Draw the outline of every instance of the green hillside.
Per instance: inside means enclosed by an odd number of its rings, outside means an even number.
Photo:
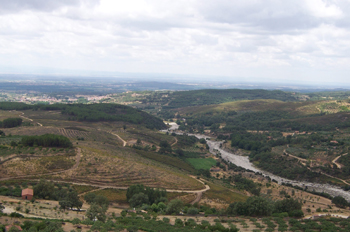
[[[170,100],[167,106],[163,106],[163,109],[167,109],[184,107],[189,106],[196,106],[203,105],[218,104],[226,102],[241,100],[267,99],[273,99],[283,101],[296,101],[296,98],[290,93],[285,92],[277,90],[272,91],[259,89],[252,90],[232,89],[217,90],[215,89],[205,89],[207,90],[184,91],[174,92],[170,97],[169,95]]]
[[[147,113],[137,109],[128,106],[117,104],[106,104],[102,103],[98,104],[66,104],[40,105],[27,105],[22,103],[8,102],[0,102],[0,109],[5,110],[26,110],[30,109],[34,110],[55,111],[55,110],[60,111],[64,115],[69,116],[69,120],[76,121],[100,122],[107,121],[121,121],[130,123],[135,124],[139,124],[143,125],[148,128],[153,129],[162,129],[167,127],[162,120]]]

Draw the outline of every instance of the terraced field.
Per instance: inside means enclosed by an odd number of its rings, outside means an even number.
[[[114,186],[128,186],[134,184],[140,184],[142,183],[148,186],[160,188],[185,189],[200,189],[204,186],[195,180],[164,165],[158,162],[143,158],[139,156],[134,156],[133,149],[127,147],[116,150],[113,145],[108,145],[103,149],[99,149],[96,145],[92,147],[88,146],[86,141],[85,143],[80,143],[82,147],[82,153],[83,155],[79,167],[70,177],[62,175],[61,178],[68,179],[96,184],[96,183]]]
[[[81,148],[82,154],[80,161],[76,169],[45,176],[45,178],[50,179],[80,183],[84,183],[118,187],[127,187],[134,184],[143,184],[147,186],[161,188],[189,190],[203,189],[203,184],[188,176],[189,175],[178,167],[170,166],[162,163],[160,159],[152,159],[148,156],[143,157],[142,152],[129,147],[123,147],[123,141],[113,134],[114,132],[127,141],[135,141],[139,138],[146,144],[158,145],[162,139],[172,143],[176,142],[174,137],[154,130],[147,129],[138,125],[128,124],[120,122],[100,122],[94,123],[70,121],[64,116],[56,112],[44,111],[29,111],[23,111],[23,115],[29,119],[42,124],[44,126],[18,127],[4,130],[6,134],[19,135],[19,136],[28,135],[59,134],[68,137],[73,142],[74,146]],[[8,161],[3,168],[6,172],[6,176],[16,177],[30,173],[35,174],[47,174],[57,170],[67,170],[75,164],[73,157],[63,161],[61,156],[57,155],[48,157],[39,157],[20,160]],[[19,168],[26,171],[14,172],[12,171]],[[57,168],[52,161],[56,159]],[[30,167],[25,170],[24,166]],[[123,128],[126,124],[126,130]],[[165,155],[163,160],[167,159]]]

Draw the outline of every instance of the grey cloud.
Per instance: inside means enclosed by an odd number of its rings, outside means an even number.
[[[302,1],[290,0],[276,1],[272,0],[258,1],[247,0],[243,1],[218,0],[207,4],[199,4],[200,11],[206,19],[217,23],[240,24],[254,30],[254,28],[260,30],[270,33],[294,33],[297,31],[302,31],[319,26],[321,24],[334,23],[336,20],[330,17],[320,18],[311,15]]]
[[[100,1],[98,0],[89,0],[85,1],[81,0],[0,0],[0,13],[4,14],[5,13],[17,13],[20,11],[24,10],[45,11],[51,11],[67,6],[78,6],[82,4],[83,3],[88,4],[97,3]]]

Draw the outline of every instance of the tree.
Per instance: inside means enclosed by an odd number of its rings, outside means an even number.
[[[161,210],[165,210],[166,209],[166,205],[162,202],[159,202],[158,204],[158,208]]]
[[[34,187],[34,192],[37,198],[38,197],[44,199],[50,199],[55,191],[54,184],[45,180],[41,179],[38,184],[37,183]]]
[[[187,214],[190,215],[197,215],[198,213],[198,209],[193,207],[192,207],[188,209]]]
[[[166,212],[168,214],[179,214],[180,210],[182,209],[184,204],[183,204],[182,200],[178,199],[174,199],[170,201],[167,207]]]
[[[2,212],[5,207],[1,204],[0,205],[0,213],[2,213]]]
[[[171,145],[166,141],[161,141],[160,144],[160,148],[159,153],[167,153],[165,152],[171,153],[172,151]]]
[[[348,206],[349,204],[344,197],[341,196],[337,196],[332,199],[332,203],[336,205],[337,207],[344,208]]]
[[[96,194],[92,192],[88,193],[84,195],[84,200],[88,203],[90,204],[93,203],[96,196]]]
[[[67,196],[59,201],[59,204],[62,209],[64,209],[71,208],[69,209],[75,208],[79,210],[82,206],[83,202],[81,201],[80,200],[78,195],[76,191],[74,190],[70,190],[67,194]]]
[[[80,200],[78,194],[75,190],[71,190],[73,191],[68,192],[67,199],[69,200],[70,204],[70,208],[77,208],[79,211],[82,206],[83,202],[81,201]]]
[[[275,202],[275,208],[274,212],[278,213],[282,213],[285,212],[289,213],[296,210],[301,210],[302,208],[302,202],[298,200],[291,198],[285,198],[285,199]]]
[[[129,201],[130,206],[133,207],[140,207],[144,204],[149,204],[149,199],[147,195],[141,192],[139,193],[138,193],[132,196],[132,197]]]
[[[91,220],[95,220],[96,219],[103,222],[106,220],[106,212],[108,208],[105,206],[101,206],[95,203],[93,203],[87,211],[85,216]]]
[[[184,151],[182,149],[178,148],[175,152],[178,156],[183,157],[184,155]]]
[[[97,195],[94,200],[95,203],[101,206],[107,206],[109,205],[109,201],[107,197],[101,195]]]
[[[78,218],[74,218],[72,221],[72,224],[75,225],[82,223],[80,222],[82,221]]]
[[[272,209],[273,205],[268,199],[261,197],[249,197],[246,203],[247,205],[247,210],[250,216],[268,216],[272,214]]]

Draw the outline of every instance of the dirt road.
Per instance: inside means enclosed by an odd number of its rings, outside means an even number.
[[[346,155],[349,153],[344,153],[346,154],[340,155],[333,160],[332,159],[332,163],[336,165],[340,170],[342,167],[338,162],[337,164],[337,160],[341,157]]]
[[[127,144],[128,143],[119,136],[119,135],[112,132],[105,131],[119,138],[123,143],[123,147],[125,147]]]
[[[23,114],[18,116],[21,117],[30,121],[33,122],[33,119],[31,119],[27,117],[23,116],[25,114],[23,112],[19,112],[19,113]],[[36,122],[39,126],[44,126],[40,123]]]

